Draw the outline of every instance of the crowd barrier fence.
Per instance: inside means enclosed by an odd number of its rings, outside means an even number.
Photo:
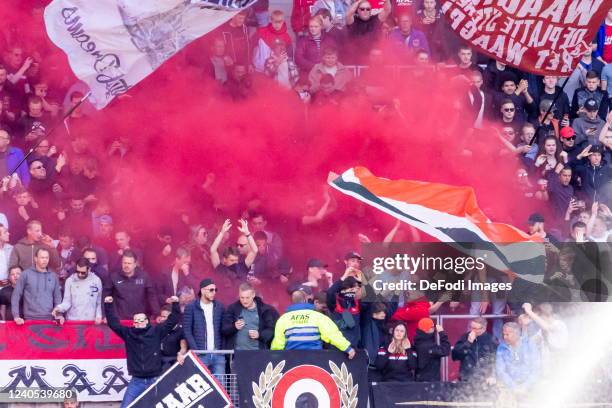
[[[240,402],[237,379],[236,374],[230,373],[216,376],[225,387],[233,403],[235,408],[239,408]],[[471,318],[478,317],[479,315],[433,315],[430,317],[438,324],[444,326],[445,322],[453,320],[465,320],[466,328]],[[232,350],[216,350],[212,351],[200,350],[193,350],[194,353],[198,355],[215,354],[227,355],[229,360],[229,366],[232,367],[232,362],[234,351]],[[443,381],[449,381],[449,366],[451,362],[450,357],[445,357],[442,362],[441,377]],[[494,319],[505,319],[513,316],[504,314],[502,315],[481,315],[479,316],[489,320]]]

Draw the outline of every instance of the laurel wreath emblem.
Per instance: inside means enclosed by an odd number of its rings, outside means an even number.
[[[266,367],[266,369],[260,374],[258,383],[252,381],[253,395],[253,403],[256,408],[271,408],[271,400],[274,389],[282,377],[282,371],[285,365],[285,359],[275,366],[270,362]]]
[[[331,376],[334,380],[340,392],[341,400],[341,408],[356,408],[358,400],[358,384],[354,384],[352,374],[348,372],[346,365],[342,362],[340,369],[333,361],[329,361],[329,365],[332,372]]]
[[[271,399],[275,388],[282,376],[282,372],[285,366],[285,359],[275,366],[270,362],[259,376],[258,382],[252,382],[253,395],[252,399],[253,403],[256,408],[271,408]],[[343,362],[339,368],[334,362],[329,361],[329,365],[332,372],[331,376],[335,383],[340,393],[341,401],[341,408],[356,408],[358,400],[358,384],[354,384],[353,377]]]

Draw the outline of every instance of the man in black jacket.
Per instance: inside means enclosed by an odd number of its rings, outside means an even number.
[[[452,360],[461,362],[460,369],[460,380],[464,381],[477,380],[475,381],[486,380],[493,377],[494,373],[494,360],[498,344],[493,336],[486,331],[487,327],[487,320],[481,317],[475,317],[470,322],[470,331],[464,334],[456,344],[452,351]]]
[[[133,318],[133,327],[122,326],[113,306],[113,299],[110,295],[104,298],[104,304],[108,326],[120,337],[124,340],[126,351],[128,372],[132,377],[126,391],[120,408],[125,408],[153,383],[162,372],[162,359],[161,342],[179,321],[179,297],[173,296],[167,299],[165,303],[172,304],[172,312],[163,324],[152,326],[145,313],[134,313]]]
[[[576,158],[576,160],[569,163],[576,175],[580,180],[582,198],[586,201],[587,208],[591,208],[590,207],[594,201],[601,202],[607,205],[611,205],[610,201],[609,190],[612,179],[612,169],[602,158],[603,150],[601,146],[594,146],[588,145]]]
[[[269,349],[274,333],[275,324],[279,316],[278,312],[271,306],[264,303],[261,298],[255,296],[255,290],[251,284],[247,283],[242,283],[239,288],[239,301],[235,302],[228,306],[223,317],[221,332],[226,338],[226,348],[238,350],[252,350]]]
[[[121,319],[130,319],[137,312],[146,312],[148,316],[156,316],[159,311],[159,306],[158,301],[153,283],[149,276],[138,266],[138,259],[135,253],[130,250],[125,250],[121,258],[121,270],[117,273],[113,273],[104,288],[104,296],[110,296],[115,298],[118,317]],[[148,310],[144,310],[146,305]]]
[[[433,321],[429,318],[423,318],[418,323],[414,343],[414,348],[417,353],[417,360],[416,381],[421,382],[437,382],[441,381],[440,372],[441,359],[450,354],[450,344],[447,336],[442,326],[438,325],[434,327]],[[436,340],[436,331],[438,332],[439,338],[439,344]]]

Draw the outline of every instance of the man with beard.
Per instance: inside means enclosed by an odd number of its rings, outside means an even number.
[[[56,268],[60,266],[60,258],[58,253],[53,244],[53,240],[50,236],[43,234],[42,225],[38,220],[32,220],[28,222],[26,229],[26,236],[16,243],[12,251],[9,264],[19,266],[24,270],[31,267],[34,263],[35,259],[34,255],[40,248],[47,250],[50,255],[49,267]]]

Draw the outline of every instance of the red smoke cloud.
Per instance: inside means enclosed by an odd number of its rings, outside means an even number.
[[[87,136],[93,144],[106,146],[119,136],[129,139],[136,152],[124,175],[132,181],[119,189],[107,185],[107,191],[114,190],[113,217],[134,227],[155,232],[160,224],[177,222],[174,213],[179,209],[191,212],[193,224],[200,220],[201,195],[194,193],[211,171],[216,177],[213,189],[219,202],[225,205],[224,211],[210,211],[204,219],[208,227],[228,216],[235,219],[251,198],[258,197],[270,219],[271,229],[280,231],[287,243],[294,243],[298,247],[285,246],[299,261],[295,270],[303,270],[301,262],[308,257],[322,257],[329,261],[343,248],[355,248],[357,232],[369,233],[373,240],[381,240],[395,220],[372,209],[366,209],[354,199],[332,192],[338,202],[338,211],[326,222],[333,223],[336,241],[330,241],[329,228],[322,236],[303,236],[297,226],[308,200],[314,199],[316,210],[322,204],[322,188],[330,171],[339,173],[354,165],[365,166],[378,176],[431,181],[475,187],[481,208],[497,221],[518,224],[525,218],[525,211],[514,191],[516,163],[510,156],[500,157],[501,144],[491,133],[470,136],[463,103],[467,98],[465,86],[442,75],[432,75],[413,81],[381,77],[382,83],[392,90],[404,118],[395,113],[378,113],[364,105],[362,96],[349,97],[339,109],[306,110],[295,94],[280,90],[265,79],[255,81],[253,96],[245,102],[235,103],[222,96],[219,87],[200,70],[185,63],[184,55],[177,55],[119,100],[93,117]],[[40,18],[26,18],[22,1],[3,6],[4,22],[17,23],[28,39],[40,37],[45,28]],[[73,77],[60,51],[50,46],[49,57],[62,63],[61,73]],[[100,147],[99,156],[102,167],[110,165]],[[318,253],[327,244],[329,254]]]

